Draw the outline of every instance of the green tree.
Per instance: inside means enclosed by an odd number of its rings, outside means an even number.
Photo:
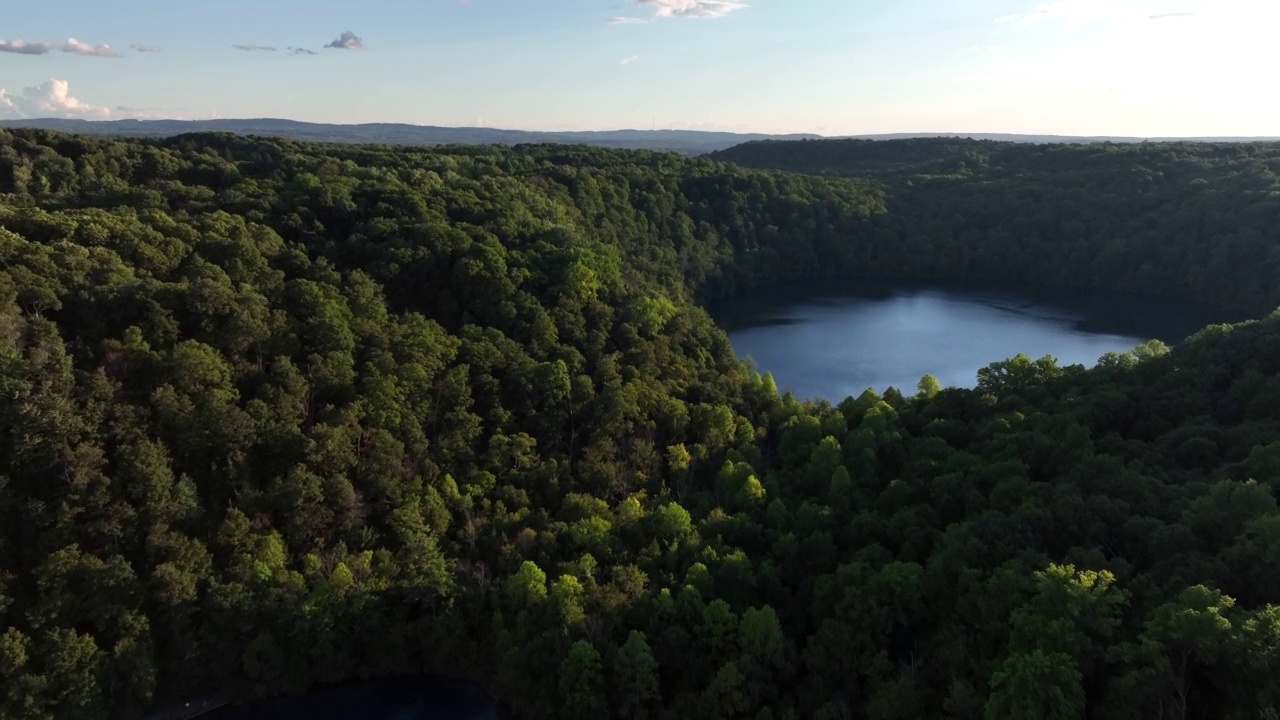
[[[1073,720],[1082,716],[1085,708],[1085,695],[1082,685],[1082,677],[1073,659],[1066,654],[1041,651],[1037,649],[1028,653],[1011,656],[998,666],[992,676],[992,694],[986,705],[985,716],[989,720],[1001,720],[1025,717],[1029,720]]]
[[[632,630],[626,642],[619,648],[614,664],[613,681],[611,685],[613,700],[612,706],[617,717],[644,720],[649,717],[660,694],[658,667],[644,633]]]
[[[604,682],[601,657],[598,651],[588,642],[579,640],[570,647],[568,654],[561,666],[559,685],[562,701],[562,712],[564,717],[576,720],[584,720],[609,717],[609,709],[604,692]]]

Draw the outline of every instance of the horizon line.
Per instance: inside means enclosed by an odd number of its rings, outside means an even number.
[[[112,118],[102,119],[46,117],[0,119],[0,126],[20,126],[25,123],[46,122],[62,122],[101,125],[116,123],[192,123],[279,122],[303,125],[345,127],[394,126],[429,129],[468,130],[538,134],[582,134],[627,132],[644,134],[681,133],[733,135],[755,135],[771,137],[806,137],[814,139],[853,139],[900,136],[937,137],[994,136],[1068,138],[1073,139],[1176,140],[1213,139],[1280,140],[1280,131],[1275,135],[1233,135],[1227,134],[1175,135],[1080,134],[1059,132],[1009,131],[891,131],[826,135],[813,131],[772,132],[753,130],[728,130],[672,128],[644,129],[637,127],[619,127],[603,129],[529,129],[476,125],[438,125],[396,121],[378,121],[349,123],[302,120],[280,117],[261,116],[230,118],[215,117],[198,119],[182,118]]]

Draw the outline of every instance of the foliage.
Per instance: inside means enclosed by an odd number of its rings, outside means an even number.
[[[745,367],[696,300],[781,280],[854,269],[927,271],[950,247],[907,232],[891,190],[863,182],[759,172],[672,155],[552,147],[393,149],[203,135],[156,141],[94,140],[32,131],[0,132],[0,669],[0,717],[140,717],[147,708],[212,693],[244,701],[357,677],[438,673],[474,680],[530,717],[1100,717],[1273,717],[1280,706],[1280,512],[1280,317],[1207,329],[1180,345],[1109,355],[1093,371],[1020,356],[985,369],[978,390],[941,389],[926,379],[912,398],[894,390],[842,401],[800,403]],[[1183,245],[1132,247],[1118,234],[1108,283],[1179,263]],[[1207,264],[1204,285],[1163,288],[1233,306],[1263,302],[1275,288],[1221,282]],[[1000,261],[1038,278],[1012,214]],[[1132,223],[1165,222],[1156,204],[1131,209]],[[1213,222],[1192,243],[1219,252]],[[1073,203],[1063,199],[1064,221],[1090,217]]]
[[[841,264],[842,255],[831,256],[826,263],[833,273],[895,274],[905,276],[1012,280],[1197,299],[1250,318],[1280,307],[1280,286],[1275,283],[1280,261],[1275,242],[1275,218],[1280,216],[1280,143],[1151,142],[1147,143],[1031,144],[945,138],[894,141],[825,140],[749,142],[711,154],[714,158],[750,167],[875,180],[886,192],[888,213],[875,219],[874,241],[861,248],[851,247],[852,264]]]

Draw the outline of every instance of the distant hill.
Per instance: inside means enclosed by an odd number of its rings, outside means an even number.
[[[36,119],[0,121],[0,127],[44,129],[70,133],[124,137],[164,137],[197,132],[224,132],[315,141],[353,143],[381,143],[401,145],[495,144],[512,145],[531,143],[577,144],[601,147],[671,151],[692,155],[716,152],[744,143],[764,140],[785,141],[830,139],[816,134],[771,135],[767,134],[677,130],[635,130],[540,132],[473,127],[446,127],[388,123],[356,124],[325,124],[265,118],[261,119],[92,121],[65,119]],[[962,133],[900,133],[894,134],[847,136],[839,139],[892,140],[947,137],[1045,144],[1112,142],[1133,143],[1149,140],[1144,138]],[[1280,138],[1187,138],[1198,141],[1242,141]],[[1176,140],[1172,138],[1160,138],[1153,141]]]
[[[1109,146],[1098,140],[1069,143],[1063,139],[1041,142],[1023,141],[1019,142],[951,136],[922,136],[899,139],[881,136],[879,140],[850,138],[791,141],[764,140],[748,142],[709,154],[712,158],[750,168],[777,170],[815,175],[871,178],[892,183],[912,178],[953,176],[968,180],[1007,180],[1028,174],[1042,177],[1044,182],[1050,182],[1054,173],[1090,167],[1109,167],[1108,156],[1122,156],[1120,163],[1147,162],[1149,157],[1184,146],[1211,153],[1220,145],[1223,154],[1235,154],[1240,148],[1267,147],[1263,139],[1241,139],[1214,142],[1207,138],[1134,142],[1115,141]]]
[[[352,143],[381,143],[401,145],[493,144],[510,145],[537,143],[576,144],[614,148],[671,151],[692,155],[707,153],[754,140],[819,138],[817,135],[778,135],[676,130],[637,130],[542,132],[470,127],[443,127],[388,123],[344,125],[311,123],[278,119],[230,119],[187,121],[179,120],[139,120],[93,121],[62,119],[0,120],[0,127],[27,127],[71,133],[125,137],[164,137],[197,132],[223,132],[314,141]]]
[[[988,133],[896,133],[884,134],[845,136],[837,138],[819,138],[824,139],[892,140],[952,138],[1006,142],[1044,144],[1140,143],[1145,142],[1267,142],[1280,141],[1280,137],[1209,136],[1195,137],[1148,137],[1126,136],[1077,136]]]

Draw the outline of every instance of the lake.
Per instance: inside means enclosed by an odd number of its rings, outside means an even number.
[[[436,678],[427,678],[419,680],[392,680],[350,684],[319,689],[301,697],[279,699],[241,707],[229,707],[201,716],[201,720],[497,720],[500,716],[492,700],[477,688],[466,683]]]
[[[1087,292],[987,283],[923,283],[868,281],[824,281],[770,287],[711,304],[709,311],[728,335],[738,356],[752,359],[761,372],[771,371],[781,392],[792,391],[797,397],[839,401],[870,388],[880,391],[892,386],[910,395],[923,375],[932,373],[945,386],[974,387],[978,369],[1021,353],[1037,358],[1053,354],[1061,365],[1080,364],[1091,367],[1106,352],[1125,351],[1154,338],[1174,345],[1206,325],[1240,320],[1193,303],[1113,293]]]

